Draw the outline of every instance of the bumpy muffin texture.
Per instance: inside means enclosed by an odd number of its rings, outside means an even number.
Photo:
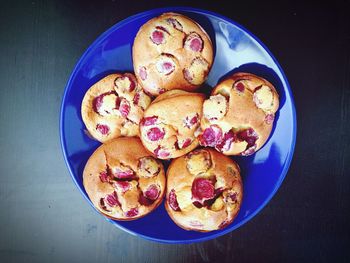
[[[101,142],[106,142],[114,138],[121,136],[135,136],[139,134],[139,123],[144,111],[149,105],[151,100],[149,96],[144,93],[142,89],[138,84],[134,75],[129,73],[123,74],[112,74],[107,76],[93,85],[86,93],[82,102],[81,109],[82,118],[91,136]]]
[[[117,220],[131,220],[139,218],[148,214],[156,208],[161,202],[164,196],[166,183],[164,170],[162,164],[151,155],[142,145],[141,141],[136,137],[121,137],[104,144],[97,149],[88,160],[83,173],[83,184],[88,195],[93,204],[101,213],[110,218]]]
[[[204,82],[211,67],[213,62],[213,50],[211,40],[205,31],[196,22],[185,16],[175,13],[165,13],[160,16],[150,20],[141,27],[135,38],[133,46],[133,62],[135,74],[146,92],[156,96],[168,90],[177,89],[192,91],[197,87]]]
[[[198,138],[201,145],[215,148],[226,155],[251,155],[262,147],[267,140],[272,130],[275,114],[279,106],[279,97],[273,85],[263,78],[247,73],[236,73],[220,83],[215,87],[209,99],[206,100],[203,105],[203,116],[201,120],[201,132]]]
[[[179,226],[184,229],[205,232],[224,228],[230,224],[238,214],[241,205],[243,193],[242,183],[240,175],[240,170],[237,164],[228,157],[210,148],[197,149],[183,156],[172,161],[167,172],[167,190],[165,207],[172,220]]]
[[[198,141],[195,137],[195,132],[199,127],[199,122],[202,115],[202,107],[205,95],[197,93],[191,93],[180,90],[172,90],[158,96],[145,111],[144,116],[140,123],[140,137],[144,146],[150,151],[154,153],[159,159],[165,159],[176,158],[189,152],[198,146]]]

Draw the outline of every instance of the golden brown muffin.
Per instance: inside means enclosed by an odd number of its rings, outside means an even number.
[[[271,132],[275,114],[279,106],[279,97],[273,85],[269,82],[262,78],[249,73],[237,73],[218,84],[214,89],[209,99],[206,100],[203,105],[203,116],[201,120],[201,127],[202,131],[198,138],[201,145],[213,147],[226,155],[248,155],[252,154],[261,148],[267,140]]]
[[[213,50],[211,41],[208,35],[199,24],[187,17],[176,13],[165,13],[150,20],[141,27],[135,38],[133,46],[133,62],[135,74],[139,82],[147,93],[151,94],[156,96],[168,90],[177,89],[192,91],[205,81],[213,62]]]
[[[93,85],[86,93],[82,101],[81,110],[82,118],[91,136],[101,142],[106,142],[120,136],[135,136],[139,135],[139,123],[145,109],[147,108],[151,101],[150,97],[144,93],[142,89],[138,84],[134,75],[129,72],[124,74],[112,74],[107,76]]]
[[[150,151],[154,153],[159,159],[165,159],[176,158],[189,152],[198,146],[198,141],[194,135],[195,131],[199,128],[199,121],[202,115],[202,106],[204,99],[204,94],[192,93],[180,90],[172,90],[158,96],[145,111],[144,117],[140,123],[140,137],[144,146]]]
[[[238,213],[242,202],[243,190],[239,167],[235,162],[228,157],[210,148],[205,148],[195,150],[185,156],[180,157],[172,161],[167,172],[167,190],[165,207],[172,220],[179,226],[187,230],[192,230],[204,232],[222,229],[231,224]]]
[[[83,183],[86,191],[90,199],[99,212],[108,217],[117,220],[133,220],[145,216],[154,210],[161,202],[165,193],[166,181],[163,165],[150,154],[143,146],[138,137],[120,137],[100,146],[92,155],[89,159],[85,167],[83,174]]]

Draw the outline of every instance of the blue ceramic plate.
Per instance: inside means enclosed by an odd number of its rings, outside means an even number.
[[[103,77],[115,71],[132,71],[132,46],[134,38],[140,26],[153,17],[169,11],[178,12],[190,17],[199,23],[209,34],[214,44],[215,50],[215,60],[207,81],[206,86],[214,87],[223,76],[238,71],[250,72],[265,78],[274,84],[280,96],[280,106],[271,136],[265,146],[255,154],[249,157],[241,157],[233,158],[240,164],[244,186],[244,193],[243,202],[239,214],[232,224],[223,230],[204,233],[183,230],[174,224],[164,209],[164,205],[160,205],[154,212],[139,220],[127,222],[120,222],[107,219],[113,224],[129,233],[155,241],[170,243],[188,243],[208,240],[225,234],[239,227],[254,217],[270,200],[280,186],[288,170],[293,155],[296,136],[296,115],[291,91],[285,75],[280,66],[269,50],[254,36],[247,30],[233,21],[218,14],[203,10],[179,7],[175,8],[156,9],[135,15],[120,22],[101,35],[86,51],[77,64],[66,86],[62,102],[60,117],[60,127],[61,143],[65,160],[74,182],[88,202],[92,205],[83,187],[82,178],[83,169],[90,155],[101,144],[85,135],[83,122],[81,118],[80,109],[83,96],[90,86]]]

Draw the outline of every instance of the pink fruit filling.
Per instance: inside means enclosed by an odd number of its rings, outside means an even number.
[[[201,39],[199,38],[195,38],[191,40],[190,44],[190,48],[194,51],[198,52],[202,50],[203,44]]]
[[[132,169],[127,169],[123,170],[118,168],[114,168],[116,169],[113,169],[113,175],[118,179],[124,179],[129,180],[127,179],[132,179],[136,176],[134,176],[134,171],[130,170]]]
[[[119,110],[122,98],[121,97],[117,97],[115,106],[116,107],[114,108]]]
[[[130,87],[126,87],[128,91],[132,92],[135,89],[136,85],[135,80],[133,75],[129,73],[125,73],[123,76],[116,78],[115,83],[116,87],[119,88],[121,88],[117,86],[120,85],[120,82],[126,80],[124,79],[128,79],[130,83],[129,86]]]
[[[96,113],[99,113],[99,111],[101,107],[103,102],[103,98],[105,95],[106,94],[102,94],[98,96],[93,99],[93,108]]]
[[[154,202],[154,201],[147,198],[141,193],[139,196],[139,199],[138,200],[141,205],[148,206],[152,205]]]
[[[100,111],[100,109],[103,103],[103,99],[105,96],[113,94],[117,96],[117,94],[113,91],[109,91],[111,92],[108,92],[101,94],[93,99],[92,103],[93,109],[96,113],[101,114]]]
[[[108,173],[105,171],[99,173],[101,174],[99,175],[101,182],[108,182],[109,180]]]
[[[129,91],[132,92],[136,87],[136,81],[134,75],[133,75],[129,73],[125,73],[124,76],[128,78],[130,82]]]
[[[138,209],[137,208],[133,208],[131,209],[124,214],[128,217],[133,217],[138,215]]]
[[[154,127],[150,128],[147,132],[147,138],[151,141],[158,141],[164,138],[165,133],[164,130],[157,127]]]
[[[173,63],[169,62],[165,62],[160,66],[162,67],[162,71],[165,75],[169,75],[171,73],[175,70],[175,67]]]
[[[130,111],[130,105],[128,101],[124,98],[122,98],[120,103],[119,110],[121,114],[123,117],[127,117]]]
[[[100,132],[102,135],[106,135],[108,134],[110,130],[108,126],[104,124],[97,124],[96,126],[96,130]]]
[[[204,178],[197,178],[193,181],[191,190],[192,192],[192,198],[196,200],[201,202],[202,201],[214,198],[215,194],[215,191],[213,183],[209,180]]]
[[[241,131],[237,133],[237,138],[241,140],[242,141],[246,141],[248,143],[248,147],[253,146],[258,138],[259,138],[254,129],[250,128],[247,129],[242,131]]]
[[[199,143],[203,146],[205,146],[214,147],[222,142],[222,131],[220,127],[216,125],[211,125],[210,127],[205,129],[201,135],[199,135],[198,140],[199,138]]]
[[[175,69],[175,59],[173,55],[167,53],[163,53],[157,58],[156,67],[157,71],[162,74],[167,75],[171,74]]]
[[[190,138],[186,138],[188,139],[183,140],[181,143],[177,142],[178,143],[178,147],[181,149],[183,149],[191,145],[192,141],[192,139]]]
[[[153,204],[159,196],[160,192],[159,188],[157,185],[153,184],[148,187],[148,188],[145,192],[140,194],[139,199],[140,204],[145,206],[149,206]]]
[[[191,128],[198,123],[199,119],[198,113],[196,113],[196,115],[191,118],[192,117],[186,116],[186,118],[184,120],[184,126],[190,129]]]
[[[174,189],[172,189],[169,194],[168,199],[169,206],[175,211],[180,211],[180,209],[179,205],[177,201],[177,197]]]
[[[254,153],[257,146],[255,145],[252,146],[240,154],[243,156],[247,156],[250,155]]]
[[[165,42],[164,31],[159,28],[155,30],[154,30],[151,35],[151,39],[153,43],[157,45],[161,44]]]
[[[265,122],[268,124],[272,124],[274,120],[274,116],[275,118],[274,114],[267,114],[265,117]]]
[[[231,129],[229,132],[225,133],[224,137],[221,143],[215,146],[217,147],[215,147],[218,151],[222,152],[225,152],[230,150],[232,143],[236,140],[236,136]]]
[[[141,120],[140,124],[143,126],[150,126],[156,124],[156,123],[158,119],[158,117],[156,116],[152,116],[150,117],[146,117]]]
[[[194,205],[198,208],[206,207],[210,207],[216,200],[221,194],[224,190],[223,188],[218,188],[214,190],[214,196],[208,199],[204,199],[199,201],[194,201],[193,204]]]
[[[202,51],[203,47],[203,41],[199,35],[197,33],[193,32],[186,38],[184,45],[185,48],[191,50],[195,52],[199,52]]]
[[[149,199],[154,201],[155,200],[157,199],[160,193],[158,186],[154,184],[150,185],[146,191],[145,190],[144,196]]]
[[[137,93],[136,93],[133,99],[133,103],[134,105],[138,105],[140,99],[140,95],[141,96],[139,92]]]
[[[112,207],[116,206],[120,206],[120,205],[117,194],[116,192],[111,193],[113,194],[108,194],[104,199],[108,206]]]
[[[242,155],[249,155],[255,152],[256,146],[256,141],[257,141],[259,137],[257,133],[252,128],[248,128],[248,129],[241,131],[236,134],[237,135],[237,139],[241,141],[246,141],[248,145],[245,151],[240,154]]]
[[[147,72],[145,67],[141,67],[139,70],[139,75],[142,80],[146,80],[147,78]]]
[[[116,186],[121,189],[122,192],[124,193],[130,189],[131,185],[128,181],[118,181],[114,183],[116,184]]]
[[[237,91],[242,92],[244,92],[245,88],[244,84],[242,82],[238,82],[237,84],[237,81],[234,85],[234,87],[235,87]]]
[[[160,158],[164,159],[169,157],[170,156],[170,152],[169,152],[165,149],[160,146],[160,145],[154,150],[154,154],[159,158]]]

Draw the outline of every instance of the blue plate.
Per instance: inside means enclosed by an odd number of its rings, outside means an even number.
[[[293,155],[296,137],[296,116],[292,94],[287,79],[280,66],[269,50],[253,35],[247,30],[233,21],[221,15],[208,11],[183,7],[150,10],[130,17],[116,24],[100,36],[87,50],[80,59],[73,71],[65,89],[61,107],[60,120],[60,128],[61,144],[65,160],[73,180],[87,201],[92,205],[83,187],[82,178],[83,169],[90,155],[101,144],[86,136],[80,112],[81,103],[84,95],[90,86],[103,77],[115,71],[133,71],[131,50],[134,38],[140,26],[153,17],[169,11],[178,12],[190,17],[199,23],[209,34],[214,44],[215,50],[215,59],[206,84],[206,89],[215,86],[220,79],[226,75],[239,71],[250,72],[265,78],[274,84],[280,96],[280,106],[271,136],[263,148],[250,157],[234,157],[241,167],[244,186],[244,196],[240,212],[232,224],[223,230],[204,233],[184,230],[175,225],[167,214],[163,204],[152,213],[136,221],[120,222],[107,219],[116,226],[130,233],[150,240],[169,243],[190,243],[208,240],[225,234],[239,227],[254,217],[269,201],[274,195],[281,184],[288,170]]]

